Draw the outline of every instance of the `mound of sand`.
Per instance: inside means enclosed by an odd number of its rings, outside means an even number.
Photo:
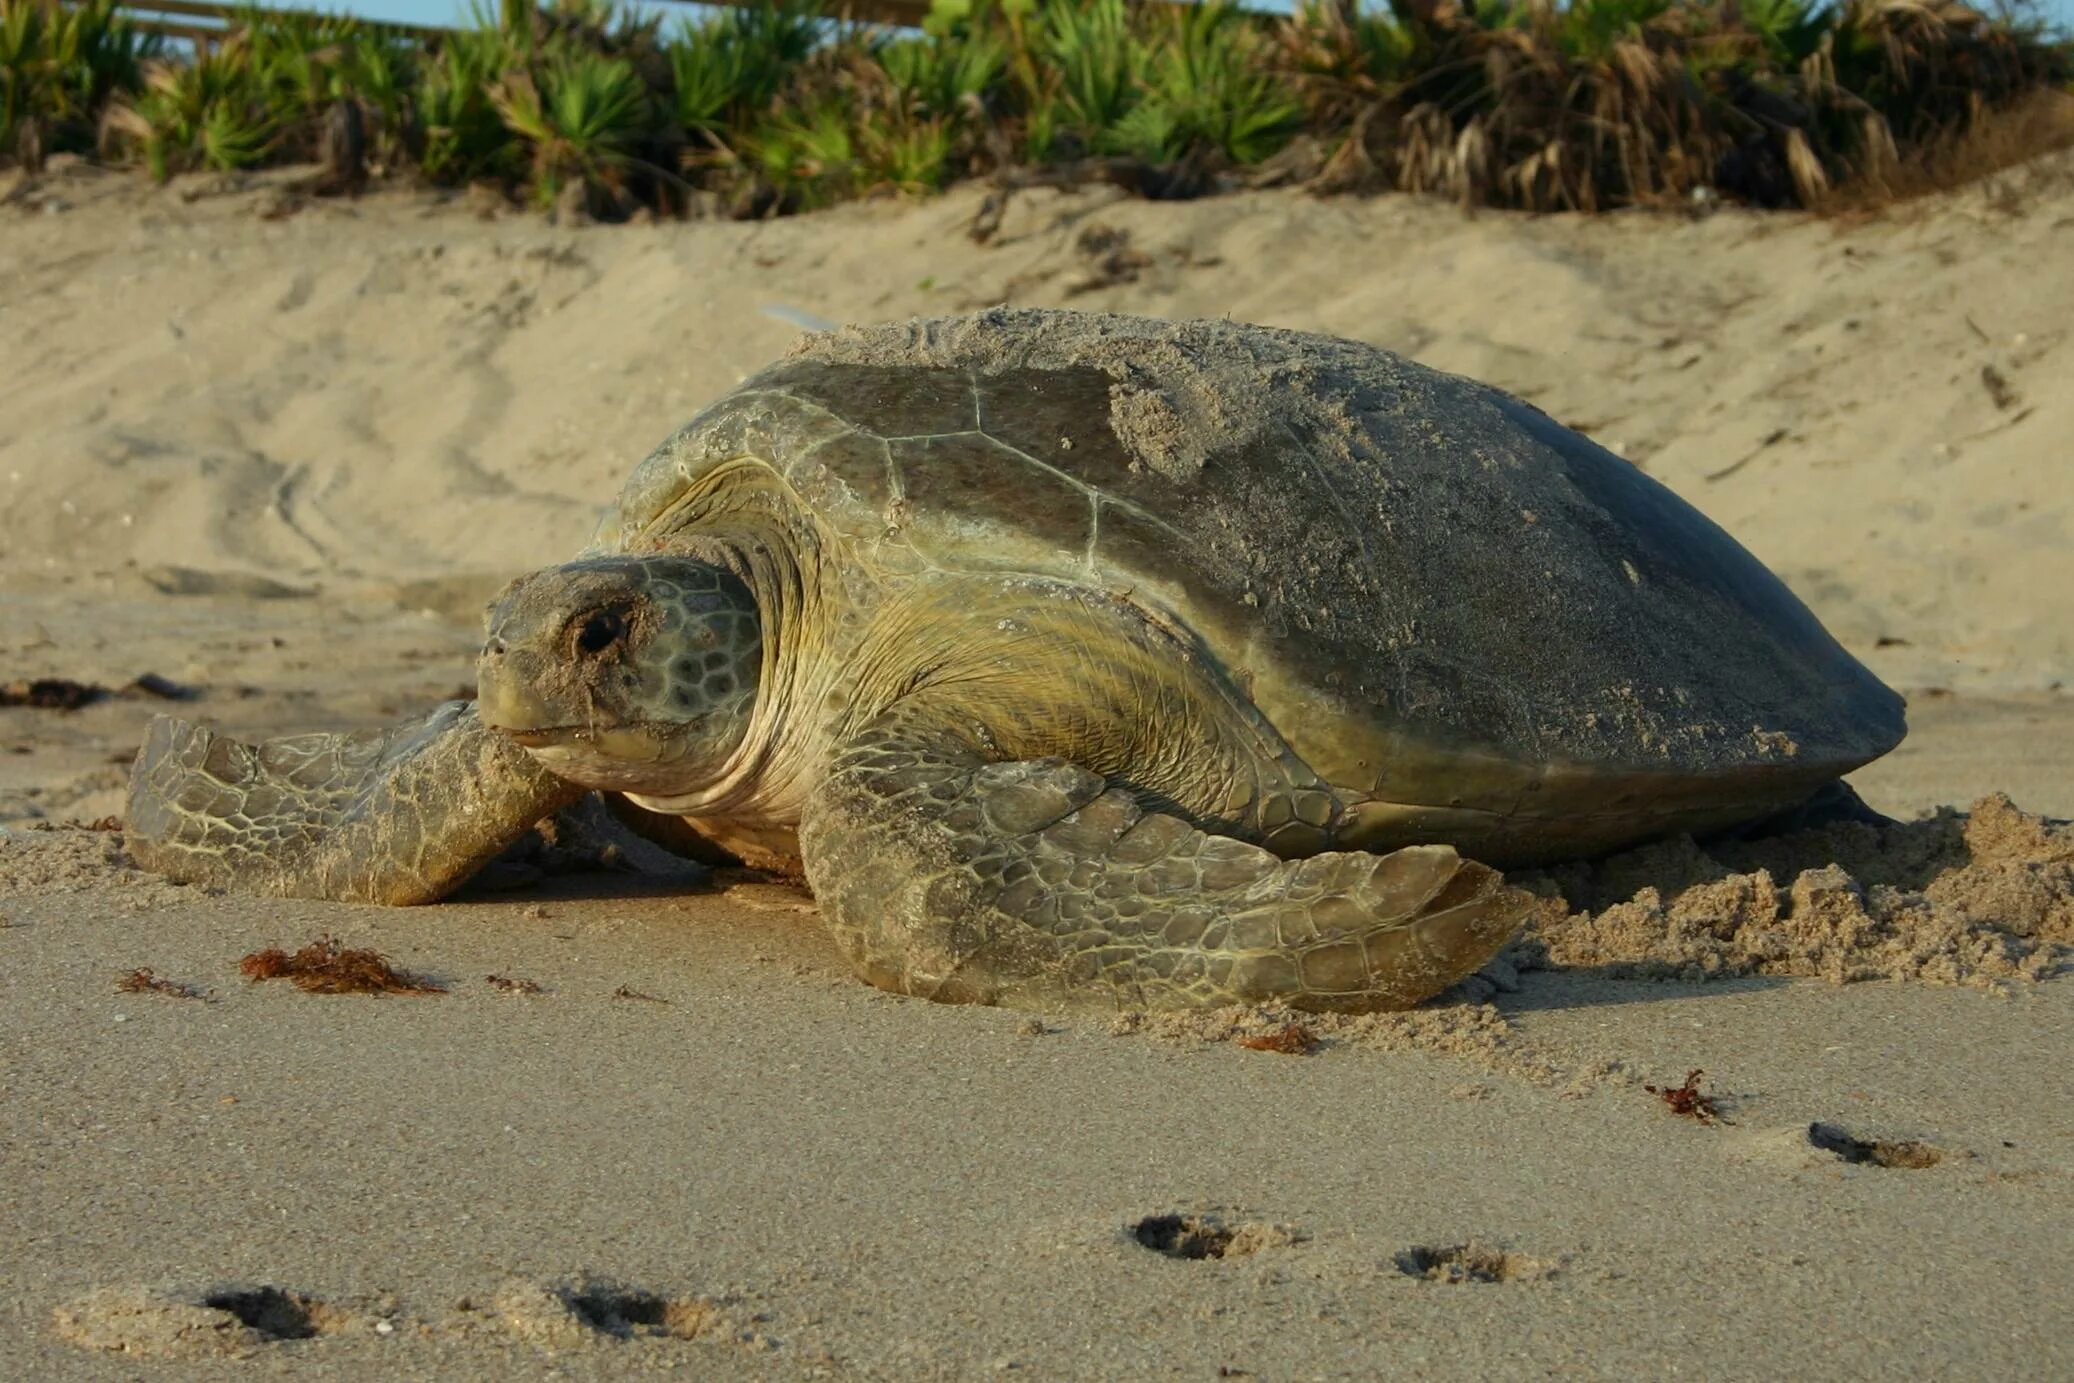
[[[1880,826],[1841,824],[1760,841],[1696,842],[1688,837],[1516,879],[1551,900],[1506,957],[1518,968],[1591,968],[1622,977],[1687,979],[1746,975],[1811,976],[1838,983],[1885,978],[1986,987],[2056,974],[2074,962],[2074,825],[2026,813],[2000,794],[1981,799],[1966,813],[1944,808],[1919,821]]]

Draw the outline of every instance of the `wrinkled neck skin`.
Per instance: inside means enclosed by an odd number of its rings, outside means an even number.
[[[746,459],[715,468],[639,532],[625,536],[625,551],[669,553],[725,568],[745,584],[757,605],[761,638],[760,689],[744,732],[724,761],[671,792],[628,793],[631,801],[654,812],[758,827],[795,828],[836,749],[893,702],[930,686],[985,722],[1000,751],[1016,758],[1066,753],[1137,790],[1148,804],[1224,830],[1261,833],[1263,804],[1319,782],[1242,696],[1209,671],[1184,637],[1162,633],[1133,611],[1051,581],[877,576],[870,561],[842,560],[820,522],[769,466]]]
[[[628,793],[636,805],[665,814],[726,819],[757,825],[796,825],[810,788],[827,759],[849,700],[839,685],[849,624],[834,613],[829,595],[835,581],[815,525],[794,507],[789,515],[763,506],[710,519],[691,532],[660,520],[632,544],[634,550],[666,551],[728,569],[748,586],[759,610],[762,648],[759,688],[747,728],[726,760],[679,793]]]

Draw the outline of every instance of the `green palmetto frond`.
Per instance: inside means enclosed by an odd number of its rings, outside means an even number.
[[[1568,5],[1550,9],[1544,21],[1561,52],[1578,60],[1597,61],[1609,58],[1617,44],[1635,40],[1647,27],[1673,9],[1678,0],[1572,0]]]
[[[384,161],[402,157],[421,78],[420,60],[429,56],[420,45],[346,15],[296,14],[248,9],[241,12],[235,27],[255,79],[265,93],[276,134],[274,146],[283,157],[306,159],[319,156],[324,147],[326,121],[343,113],[357,130],[371,125],[374,144]],[[360,153],[352,158],[356,177]]]
[[[275,99],[282,114],[320,111],[339,95],[341,83],[340,67],[346,51],[362,37],[358,22],[349,17],[313,14],[288,15],[248,9],[241,11],[234,23],[242,31],[253,71]]]
[[[54,74],[49,55],[48,10],[25,0],[0,0],[0,159],[14,153],[22,132],[46,105],[55,103]]]
[[[672,64],[674,101],[678,120],[687,130],[714,131],[727,123],[731,110],[746,98],[749,83],[743,80],[737,52],[699,37],[670,45],[668,52]]]
[[[550,205],[569,181],[580,181],[596,193],[617,194],[635,147],[647,127],[648,99],[645,87],[629,61],[581,51],[559,51],[540,64],[537,80],[523,71],[510,74],[491,86],[490,99],[506,126],[530,148],[535,198]]]
[[[1411,75],[1420,49],[1418,31],[1390,10],[1354,10],[1330,0],[1308,0],[1298,6],[1279,36],[1289,53],[1289,65],[1299,72],[1377,91],[1396,85]]]
[[[921,27],[930,38],[941,38],[971,33],[997,20],[1018,24],[1040,8],[1043,0],[933,0]]]
[[[83,117],[98,109],[107,98],[119,91],[134,89],[141,80],[142,63],[157,56],[164,44],[159,36],[138,30],[116,6],[118,0],[91,0],[64,9],[55,58],[64,76],[60,79],[69,99],[68,115]]]
[[[1039,9],[1032,42],[1044,85],[1031,104],[1044,107],[1041,122],[1053,139],[1070,134],[1083,149],[1097,148],[1141,99],[1147,52],[1134,31],[1124,0],[1092,0],[1080,5],[1053,4]],[[1048,146],[1032,149],[1040,158]]]
[[[421,49],[400,37],[371,32],[346,50],[339,69],[345,91],[372,111],[379,122],[384,141],[399,151],[412,106],[413,91],[420,80]]]
[[[160,39],[137,30],[115,7],[115,0],[92,0],[62,9],[38,0],[0,0],[0,159],[17,150],[23,134],[33,128],[39,149],[27,151],[33,163],[36,152],[91,148],[101,111],[120,93],[135,91],[141,85],[143,64],[159,52]]]
[[[1264,42],[1249,21],[1224,0],[1213,0],[1171,13],[1146,65],[1149,89],[1146,99],[1116,128],[1116,139],[1140,157],[1170,159],[1204,153],[1239,164],[1256,162],[1277,150],[1300,125],[1305,110],[1294,88],[1265,65]]]
[[[514,175],[524,158],[518,141],[503,121],[490,97],[493,84],[507,71],[517,67],[520,58],[502,29],[484,26],[451,34],[443,43],[435,61],[425,66],[413,94],[413,117],[419,133],[419,165],[427,178],[436,183],[453,183],[481,177],[503,178]]]
[[[715,132],[727,125],[749,123],[766,110],[788,78],[825,42],[830,29],[812,6],[793,0],[780,4],[766,0],[763,4],[730,9],[696,23],[687,21],[666,48],[672,75],[676,119],[689,131]]]
[[[544,75],[553,127],[565,141],[588,157],[607,158],[623,154],[639,133],[646,109],[646,92],[629,63],[587,54],[551,62]]]
[[[194,149],[202,167],[223,172],[259,163],[267,151],[269,132],[266,119],[232,101],[211,103],[202,113]]]
[[[828,100],[805,112],[776,112],[743,139],[747,157],[786,204],[800,208],[819,207],[854,193],[861,181],[857,149],[848,114],[836,101]]]
[[[1009,41],[1000,34],[985,32],[937,38],[895,40],[875,48],[873,55],[896,89],[916,102],[923,111],[942,116],[953,116],[970,110],[982,96],[1002,81],[1010,63]]]
[[[1743,23],[1759,41],[1769,62],[1780,69],[1796,68],[1815,53],[1830,29],[1834,11],[1821,0],[1739,0],[1739,15]]]
[[[183,63],[154,62],[146,66],[143,93],[133,101],[110,112],[111,129],[139,143],[147,167],[159,180],[188,169],[232,170],[261,162],[269,152],[279,129],[263,82],[254,70],[248,46],[236,38]]]
[[[957,143],[947,120],[932,118],[921,120],[887,119],[865,123],[857,138],[862,170],[869,184],[906,194],[918,194],[938,190],[944,183],[948,163]]]

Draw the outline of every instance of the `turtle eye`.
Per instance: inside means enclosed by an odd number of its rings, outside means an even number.
[[[582,652],[592,654],[600,653],[624,637],[628,628],[627,618],[620,610],[604,609],[589,616],[578,635],[577,645]]]

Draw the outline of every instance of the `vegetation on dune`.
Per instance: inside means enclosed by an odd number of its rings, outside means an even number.
[[[113,104],[140,91],[147,65],[158,54],[159,42],[120,21],[110,0],[64,9],[18,0],[0,0],[0,162],[10,157],[33,167],[48,153],[88,150],[94,147],[99,119]]]
[[[2074,90],[2069,46],[2013,14],[1991,19],[1950,0],[1392,0],[1385,6],[1305,0],[1289,15],[1247,14],[1220,0],[1191,7],[1117,0],[938,0],[921,35],[841,22],[798,0],[729,9],[672,24],[599,0],[503,0],[476,9],[472,27],[428,42],[347,18],[248,11],[205,52],[180,51],[128,23],[110,1],[0,0],[0,159],[32,170],[61,150],[143,165],[153,174],[317,163],[323,188],[348,192],[372,178],[410,178],[445,186],[484,182],[541,205],[613,219],[640,211],[764,216],[870,195],[927,192],[964,177],[1109,177],[1158,195],[1187,195],[1238,182],[1300,182],[1324,190],[1401,190],[1445,195],[1468,205],[1589,210],[1714,196],[1764,205],[1822,205],[1840,189],[1914,189],[2000,120],[1995,158],[2022,156],[2074,135],[2067,118],[2036,119],[2037,102]]]

